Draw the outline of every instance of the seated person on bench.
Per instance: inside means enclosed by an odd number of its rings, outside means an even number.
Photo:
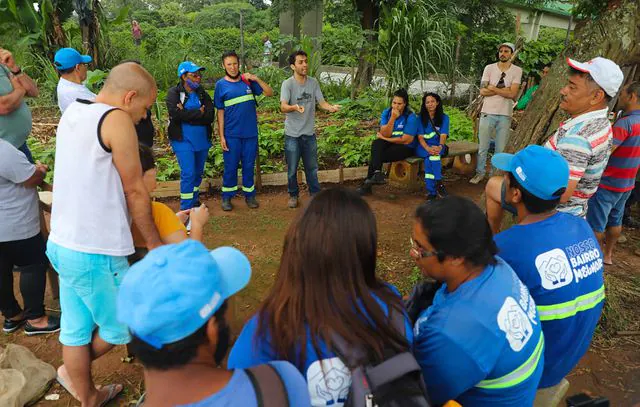
[[[406,89],[398,89],[393,95],[391,106],[383,111],[380,123],[380,130],[377,134],[377,139],[372,144],[367,178],[358,189],[359,195],[367,195],[372,193],[372,186],[386,183],[382,170],[382,163],[400,161],[414,155],[414,138],[416,134],[418,123],[418,118],[410,109],[408,104],[409,98]]]
[[[446,191],[442,182],[442,170],[441,157],[446,154],[446,141],[449,131],[449,117],[444,113],[442,103],[441,97],[435,93],[428,92],[423,95],[421,108],[419,116],[418,135],[418,143],[416,143],[415,154],[424,159],[425,182],[427,195],[427,200],[433,200],[447,196]]]

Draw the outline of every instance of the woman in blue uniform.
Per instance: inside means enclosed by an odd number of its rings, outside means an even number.
[[[425,181],[427,196],[427,200],[432,200],[446,196],[446,191],[442,182],[441,158],[444,154],[447,137],[449,133],[449,117],[444,112],[441,97],[435,93],[428,92],[423,95],[419,119],[419,123],[417,132],[418,136],[418,141],[415,152],[417,156],[424,158]]]
[[[201,81],[203,68],[189,61],[185,61],[178,66],[178,76],[181,82],[176,86],[169,89],[166,98],[166,103],[170,120],[168,130],[169,137],[173,151],[176,155],[181,172],[180,188],[181,210],[185,210],[199,206],[199,187],[201,183],[205,165],[211,145],[212,125],[214,118],[214,106],[210,96],[201,85]]]
[[[380,129],[377,134],[377,139],[372,144],[367,178],[357,191],[361,195],[371,194],[373,185],[382,184],[386,182],[381,170],[383,163],[403,160],[414,155],[413,144],[418,125],[418,120],[416,116],[411,110],[408,104],[408,92],[404,89],[398,89],[393,95],[391,106],[382,112],[380,123]]]

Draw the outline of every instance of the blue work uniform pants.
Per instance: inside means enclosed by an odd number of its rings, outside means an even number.
[[[202,181],[205,164],[208,156],[208,150],[193,151],[191,150],[180,150],[175,152],[181,173],[180,176],[180,210],[192,209],[199,200],[200,185]]]
[[[254,196],[256,194],[254,182],[254,169],[258,147],[258,137],[244,138],[229,137],[225,139],[229,151],[223,151],[224,166],[222,194],[222,198],[231,198],[236,195],[238,188],[237,182],[238,176],[237,172],[241,161],[242,165],[242,189],[243,193],[246,198]]]
[[[315,134],[313,135],[302,135],[298,137],[293,137],[285,135],[285,158],[287,163],[288,183],[288,194],[293,197],[298,197],[299,191],[297,176],[298,165],[301,157],[303,162],[306,180],[311,195],[319,192],[321,188],[318,179],[318,166],[317,143]]]
[[[428,195],[437,195],[437,183],[442,177],[441,155],[430,155],[424,159],[424,164],[425,180],[426,190]]]

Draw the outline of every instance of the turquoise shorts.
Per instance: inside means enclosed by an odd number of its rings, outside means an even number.
[[[121,282],[129,266],[127,258],[105,255],[84,253],[62,247],[49,240],[47,244],[47,255],[53,266],[59,275],[60,285],[61,325],[60,342],[66,346],[83,346],[91,343],[94,330],[98,327],[98,334],[105,342],[115,345],[126,344],[131,340],[127,326],[118,322],[116,316],[116,297]]]

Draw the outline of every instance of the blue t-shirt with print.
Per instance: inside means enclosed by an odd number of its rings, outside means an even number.
[[[432,126],[431,121],[427,121],[426,127],[422,122],[418,116],[418,124],[417,135],[424,138],[428,146],[440,146],[440,138]],[[436,126],[436,128],[440,134],[444,134],[449,135],[449,124],[450,122],[448,114],[443,114],[442,122],[440,126]],[[415,147],[416,155],[423,158],[427,158],[429,154],[416,139]]]
[[[417,117],[414,113],[405,111],[405,113],[400,116],[395,120],[394,125],[392,132],[392,137],[401,137],[405,134],[407,134],[415,137],[417,133],[418,125],[419,122]],[[391,115],[391,108],[387,108],[382,112],[380,122],[380,126],[384,126],[389,122]]]
[[[302,372],[307,382],[307,389],[310,395],[312,406],[328,406],[339,407],[343,405],[349,393],[351,378],[350,371],[335,353],[329,351],[326,344],[320,340],[319,344],[320,356],[316,353],[309,339],[306,345],[306,358]],[[262,340],[256,337],[258,320],[255,314],[245,325],[240,335],[234,345],[228,359],[228,368],[246,368],[279,359],[272,349],[268,340]],[[409,319],[405,316],[405,331],[407,340],[411,346],[413,342],[413,335]],[[386,314],[388,310],[385,304],[374,296]],[[391,287],[396,294],[400,295],[395,287]],[[309,338],[309,333],[307,329],[307,337]]]
[[[422,369],[429,396],[435,404],[442,404],[452,399],[466,407],[481,406],[532,406],[543,368],[544,358],[543,351],[544,341],[534,302],[527,289],[508,264],[496,256],[497,264],[487,266],[479,276],[462,284],[454,292],[448,293],[446,283],[437,291],[432,305],[420,314],[414,328],[414,354]]]
[[[207,150],[212,146],[207,136],[207,127],[203,125],[194,125],[187,123],[183,123],[181,124],[183,135],[183,139],[179,141],[177,140],[172,140],[171,144],[174,151],[198,151]],[[200,109],[201,105],[200,101],[196,92],[192,92],[187,94],[186,98],[183,104],[183,108],[186,110],[196,110]]]
[[[539,387],[543,388],[556,385],[574,368],[589,346],[604,305],[603,259],[596,237],[586,221],[582,218],[560,212],[548,218],[538,222],[526,225],[516,225],[496,235],[494,239],[499,249],[499,254],[515,271],[519,277],[529,289],[537,305],[546,341],[544,371]]]
[[[224,132],[225,138],[229,137],[242,138],[250,138],[258,136],[258,131],[256,105],[254,97],[261,95],[263,91],[259,84],[254,81],[250,81],[248,85],[241,80],[235,82],[231,82],[223,78],[216,82],[214,94],[214,105],[216,109],[224,109]]]
[[[219,407],[244,406],[248,407],[259,406],[255,390],[249,377],[243,369],[235,369],[228,384],[216,393],[196,403],[186,404],[180,406],[187,407]],[[288,362],[279,361],[269,363],[281,377],[287,393],[290,406],[299,406],[306,407],[310,406],[309,396],[304,379],[295,367]]]

